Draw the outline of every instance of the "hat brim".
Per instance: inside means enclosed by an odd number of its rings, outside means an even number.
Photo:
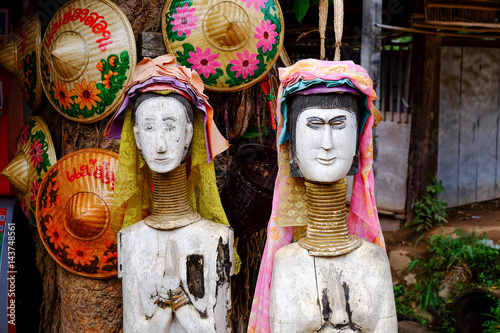
[[[126,16],[118,6],[107,0],[73,0],[62,6],[50,22],[43,38],[41,56],[41,64],[43,87],[46,96],[57,111],[65,117],[78,122],[89,123],[99,121],[113,112],[119,105],[126,86],[131,82],[134,68],[136,63],[136,46],[132,28]]]
[[[163,12],[162,28],[165,44],[168,52],[175,55],[179,64],[197,71],[208,90],[223,92],[237,91],[247,88],[260,81],[270,70],[276,61],[281,51],[284,37],[284,20],[279,3],[274,0],[229,0],[221,2],[214,0],[167,0]]]
[[[36,215],[39,234],[47,250],[57,263],[70,272],[92,278],[107,278],[117,275],[117,257],[116,230],[110,224],[111,212],[113,205],[115,172],[118,164],[118,154],[110,151],[99,149],[84,149],[67,155],[60,160],[49,170],[41,184],[37,199],[37,208]]]

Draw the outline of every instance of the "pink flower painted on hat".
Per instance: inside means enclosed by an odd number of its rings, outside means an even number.
[[[42,144],[40,143],[40,139],[35,139],[32,143],[30,153],[29,151],[30,158],[31,156],[31,161],[35,168],[39,167],[40,163],[40,162],[43,161],[42,153],[43,155]]]
[[[260,8],[265,8],[265,3],[269,0],[243,0],[241,1],[245,2],[248,8],[251,8],[252,4],[253,5],[256,11],[260,11]]]
[[[55,248],[58,249],[58,248],[63,249],[64,247],[63,239],[66,237],[67,233],[64,227],[62,222],[51,219],[48,220],[50,221],[46,222],[45,221],[45,226],[47,229],[45,233],[48,238],[49,236],[49,242],[53,243]]]
[[[261,20],[261,27],[256,27],[256,33],[253,37],[258,40],[257,49],[262,46],[263,47],[262,51],[265,53],[268,49],[270,51],[276,42],[275,36],[279,35],[275,32],[276,26],[275,24],[271,24],[271,20]]]
[[[27,124],[25,125],[24,125],[21,131],[19,138],[19,143],[21,146],[25,144],[29,135],[29,125]]]
[[[203,75],[208,78],[210,74],[216,74],[215,68],[221,66],[220,62],[216,61],[218,54],[212,54],[210,48],[207,48],[204,52],[200,47],[196,47],[196,52],[189,52],[190,57],[187,61],[193,65],[192,69],[198,72],[198,74]]]
[[[258,67],[257,65],[260,61],[256,59],[257,53],[249,54],[248,49],[241,53],[236,53],[238,60],[234,59],[229,61],[233,65],[230,69],[231,71],[236,72],[236,78],[242,75],[245,80],[249,76],[247,75],[253,76],[254,72]]]
[[[87,248],[84,244],[78,243],[76,243],[69,247],[67,251],[68,255],[67,256],[68,259],[72,259],[75,264],[88,265],[90,265],[90,262],[93,257],[92,255],[94,251],[92,248]]]
[[[190,8],[186,2],[183,7],[177,7],[176,12],[171,16],[175,19],[172,22],[173,27],[172,31],[177,31],[178,36],[181,37],[184,32],[186,36],[190,36],[192,30],[198,29],[196,23],[199,19],[199,17],[193,15],[196,11],[196,7]]]
[[[33,202],[36,200],[37,195],[40,183],[39,184],[39,179],[36,179],[36,180],[32,182],[30,189],[30,201]]]

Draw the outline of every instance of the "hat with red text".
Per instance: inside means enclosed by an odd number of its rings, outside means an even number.
[[[136,49],[134,35],[128,19],[118,6],[108,0],[74,0],[65,4],[55,15],[47,27],[42,43],[41,67],[42,73],[42,86],[49,100],[59,113],[71,120],[86,123],[96,122],[110,114],[119,106],[125,87],[131,80],[136,61]]]
[[[80,275],[93,278],[107,278],[117,274],[117,256],[116,231],[110,226],[110,217],[113,204],[115,174],[118,162],[118,154],[107,150],[99,149],[83,149],[67,155],[57,162],[49,171],[41,183],[37,198],[36,212],[37,226],[42,241],[50,254],[62,267],[71,272]]]

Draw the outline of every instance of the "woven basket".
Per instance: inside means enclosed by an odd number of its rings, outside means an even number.
[[[492,23],[497,23],[497,21],[500,17],[500,2],[493,0],[425,0],[425,15],[427,21],[461,22]]]
[[[221,193],[221,201],[223,205],[230,223],[235,232],[235,237],[256,232],[266,226],[271,214],[274,184],[277,174],[278,168],[276,151],[264,145],[254,144],[247,144],[241,146],[232,164],[224,187]]]
[[[118,163],[118,154],[110,151],[99,149],[84,149],[65,156],[54,165],[49,171],[41,184],[37,199],[37,208],[36,215],[39,234],[48,252],[62,267],[71,272],[80,275],[93,278],[107,278],[117,274],[117,254],[116,233],[110,225],[110,217],[113,204],[115,174]]]
[[[22,128],[17,140],[17,144],[14,158],[5,168],[2,173],[16,189],[20,200],[21,206],[26,216],[34,226],[36,223],[35,215],[36,211],[36,198],[40,183],[48,170],[57,160],[51,136],[47,126],[43,120],[39,117],[34,116],[27,120]]]
[[[49,24],[44,36],[41,61],[42,65],[43,88],[49,100],[59,113],[69,119],[80,122],[89,123],[95,122],[109,115],[119,106],[126,86],[131,81],[136,62],[136,49],[134,35],[128,19],[118,6],[107,0],[73,0],[61,7]]]
[[[163,12],[162,28],[165,44],[168,52],[175,55],[179,64],[197,71],[208,90],[225,92],[245,89],[258,82],[267,74],[277,60],[282,48],[284,36],[284,20],[278,1],[274,0],[263,1],[257,0],[228,0],[224,1],[212,0],[167,0]]]

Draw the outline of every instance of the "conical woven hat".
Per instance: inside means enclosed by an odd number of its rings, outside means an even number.
[[[16,40],[17,58],[16,74],[24,97],[27,101],[33,111],[37,110],[41,104],[42,93],[41,80],[41,66],[40,62],[41,46],[41,25],[39,16],[36,12],[25,16],[21,20],[18,28]]]
[[[41,49],[41,26],[40,19],[37,13],[30,10],[23,15],[17,28],[15,38],[4,46],[0,51],[0,62],[3,66],[17,77],[19,85],[23,93],[23,97],[27,100],[31,110],[35,111],[40,107],[42,94],[40,57]]]
[[[41,60],[42,64],[43,88],[50,102],[66,118],[85,123],[96,122],[113,112],[120,103],[124,88],[131,80],[136,61],[136,49],[134,35],[129,22],[121,9],[109,0],[75,0],[67,3],[58,11],[48,26],[43,39]]]
[[[0,50],[0,64],[6,68],[7,70],[13,74],[16,74],[17,60],[17,53],[16,44],[15,40],[11,40],[3,46]]]
[[[209,0],[167,0],[163,13],[163,35],[168,52],[175,55],[179,64],[193,69],[198,72],[208,90],[221,91],[234,91],[246,88],[260,81],[269,71],[277,59],[281,51],[284,35],[284,21],[279,3],[274,0],[229,0],[225,1]]]
[[[39,117],[33,116],[26,121],[18,137],[15,155],[14,159],[7,166],[2,173],[18,191],[18,195],[23,211],[32,224],[36,224],[35,214],[36,212],[36,198],[38,190],[44,176],[51,166],[55,164],[57,160],[51,136],[47,126],[43,120]]]
[[[115,174],[118,162],[118,154],[102,149],[83,149],[63,157],[51,168],[42,182],[37,199],[37,208],[36,215],[39,234],[46,248],[50,254],[62,267],[75,274],[93,278],[107,278],[117,274],[117,253],[116,234],[110,225],[110,216],[113,203]]]

